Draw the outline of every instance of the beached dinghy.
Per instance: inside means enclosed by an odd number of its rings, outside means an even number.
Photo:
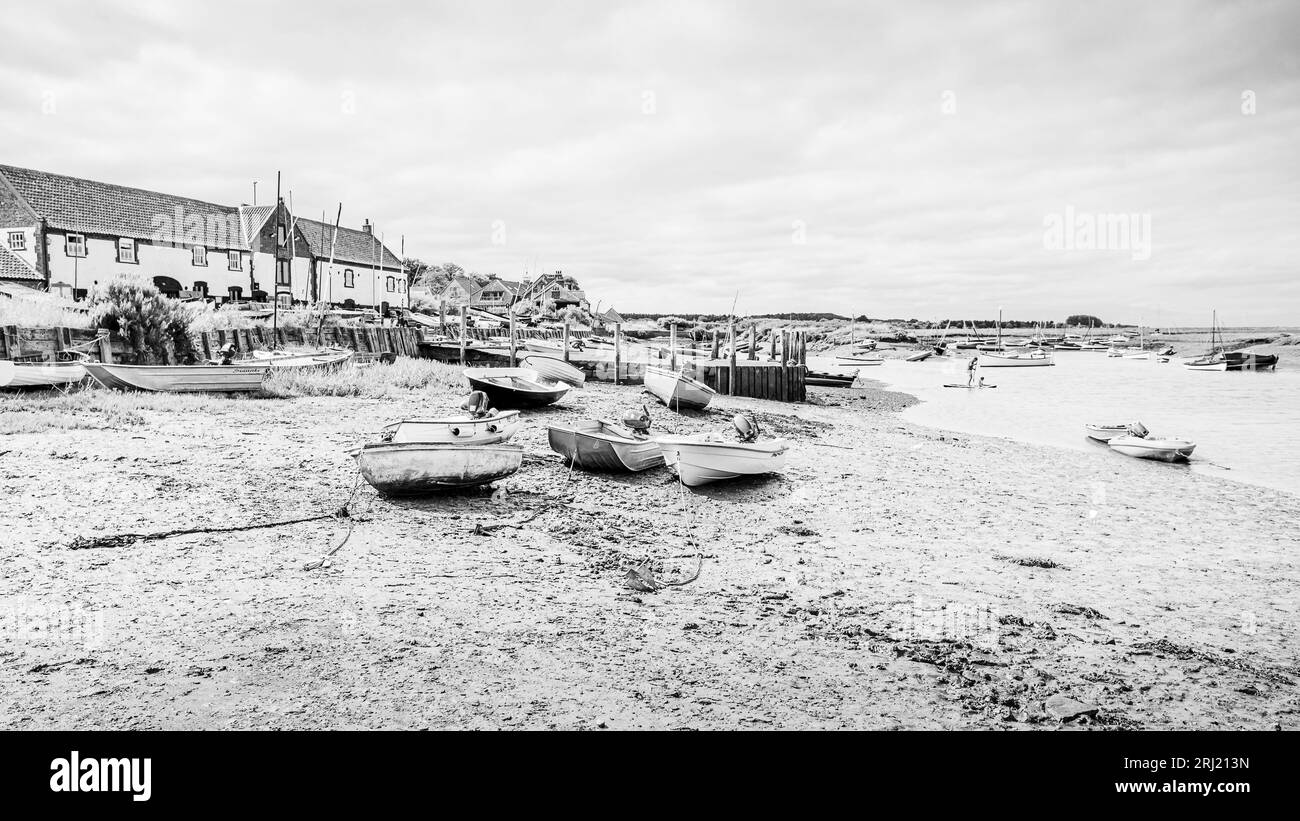
[[[541,376],[577,387],[584,387],[586,375],[583,371],[557,358],[539,354],[530,354],[522,357],[522,362],[528,367],[538,372]]]
[[[463,370],[463,374],[470,384],[471,389],[484,392],[494,406],[501,408],[541,407],[555,403],[567,393],[569,386],[544,377],[535,370],[522,368],[475,368]]]
[[[251,392],[260,390],[264,379],[271,369],[270,364],[244,365],[208,365],[178,366],[124,365],[87,362],[84,367],[99,383],[108,388],[162,392]]]
[[[8,389],[62,386],[77,383],[86,378],[88,372],[80,362],[60,363],[21,363],[5,360],[0,362],[0,389]]]
[[[1120,436],[1129,435],[1129,424],[1086,424],[1085,429],[1086,435],[1090,438],[1097,441],[1106,442]]]
[[[757,442],[758,427],[752,418],[739,415],[732,421],[741,435],[741,440],[728,440],[717,434],[688,437],[661,437],[657,439],[666,464],[675,469],[682,483],[691,488],[717,481],[780,471],[784,466],[789,445],[784,438]]]
[[[1113,437],[1107,441],[1111,449],[1128,456],[1170,462],[1184,461],[1189,459],[1196,446],[1193,442],[1180,437],[1158,436],[1150,434],[1147,428],[1138,421],[1126,426],[1125,435]]]
[[[856,381],[858,374],[856,370],[850,374],[841,374],[807,371],[805,375],[805,385],[812,386],[850,388]]]
[[[905,357],[905,361],[912,362],[922,361],[928,358],[934,354],[934,351],[930,350],[923,350]]]
[[[562,456],[567,465],[591,471],[618,472],[639,472],[664,464],[664,456],[658,443],[632,430],[605,420],[589,420],[580,421],[568,426],[552,426],[548,428],[548,438],[551,449]]]
[[[510,444],[472,445],[407,442],[403,443],[378,443],[366,445],[355,453],[362,476],[379,492],[386,495],[415,495],[486,484],[513,475],[522,466],[523,446]]]
[[[294,353],[258,350],[252,352],[252,359],[237,364],[254,365],[270,365],[273,370],[305,368],[325,368],[342,365],[353,359],[355,353],[350,350],[337,350],[321,349],[323,350]]]
[[[509,441],[522,426],[519,410],[506,410],[484,417],[465,417],[441,419],[419,419],[405,420],[385,426],[381,435],[382,441],[397,443],[430,443],[476,445],[496,444]]]
[[[681,373],[653,366],[646,365],[644,383],[647,390],[672,410],[691,409],[704,409],[712,399],[716,392],[704,384]]]
[[[869,358],[863,357],[837,356],[836,359],[837,364],[844,364],[858,366],[874,366],[883,365],[884,360],[883,357],[873,357]]]

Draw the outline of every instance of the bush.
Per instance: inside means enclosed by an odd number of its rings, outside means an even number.
[[[197,354],[190,333],[190,314],[183,305],[162,295],[154,286],[139,278],[123,276],[95,288],[90,297],[90,319],[92,327],[106,329],[119,335],[141,364],[173,364],[194,362]]]
[[[15,288],[15,295],[9,299],[0,293],[0,326],[12,325],[22,327],[48,328],[53,327],[90,328],[89,314],[68,301],[43,292],[21,288]]]

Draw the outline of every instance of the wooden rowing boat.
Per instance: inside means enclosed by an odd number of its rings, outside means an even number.
[[[716,392],[704,384],[681,373],[653,366],[646,365],[644,383],[647,390],[672,410],[691,409],[704,409],[709,404]]]
[[[271,369],[270,364],[244,365],[204,365],[184,366],[124,365],[87,362],[84,368],[101,384],[107,388],[161,392],[252,392],[260,390],[263,381]]]
[[[509,441],[523,426],[519,410],[507,410],[488,417],[475,418],[467,417],[440,419],[414,419],[395,422],[384,427],[381,437],[385,442],[399,443],[427,443],[474,445],[496,444]]]
[[[407,442],[403,443],[378,443],[366,445],[355,454],[361,474],[380,493],[393,496],[417,495],[486,484],[510,476],[520,469],[523,453],[522,446],[509,444],[474,445]]]
[[[274,351],[252,351],[252,359],[235,362],[231,364],[254,366],[269,365],[273,370],[302,369],[322,369],[343,365],[352,360],[356,354],[350,350],[323,350],[295,353],[289,353]]]
[[[529,354],[522,357],[523,364],[538,372],[541,376],[577,387],[585,386],[586,373],[560,359],[540,354]]]
[[[566,426],[549,426],[548,439],[551,448],[562,456],[567,465],[591,471],[616,472],[640,472],[664,463],[663,453],[657,442],[608,421],[588,419]]]
[[[1085,424],[1085,430],[1087,437],[1097,441],[1108,442],[1112,439],[1129,434],[1129,424],[1094,424]]]
[[[657,441],[662,451],[665,463],[674,468],[683,484],[694,487],[712,482],[746,476],[767,474],[781,470],[784,466],[789,445],[784,438],[759,442],[738,442],[702,437],[660,437]]]
[[[1137,436],[1125,435],[1110,439],[1108,443],[1112,450],[1133,457],[1169,462],[1185,461],[1189,459],[1196,446],[1194,442],[1177,437]]]
[[[68,385],[83,381],[87,376],[87,372],[82,363],[19,363],[3,359],[0,363],[0,389],[36,388]]]
[[[487,394],[492,405],[499,408],[521,408],[546,406],[555,403],[567,393],[570,387],[545,377],[535,370],[523,368],[477,368],[464,370],[463,374],[468,381],[472,390],[480,390]]]

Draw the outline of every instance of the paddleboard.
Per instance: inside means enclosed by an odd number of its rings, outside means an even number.
[[[985,388],[996,388],[998,385],[991,385],[987,384],[983,385],[948,384],[947,384],[942,387],[949,388],[976,389]]]

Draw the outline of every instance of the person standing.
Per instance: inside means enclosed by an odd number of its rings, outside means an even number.
[[[971,358],[968,364],[968,387],[973,386],[974,380],[978,366],[978,355]]]

